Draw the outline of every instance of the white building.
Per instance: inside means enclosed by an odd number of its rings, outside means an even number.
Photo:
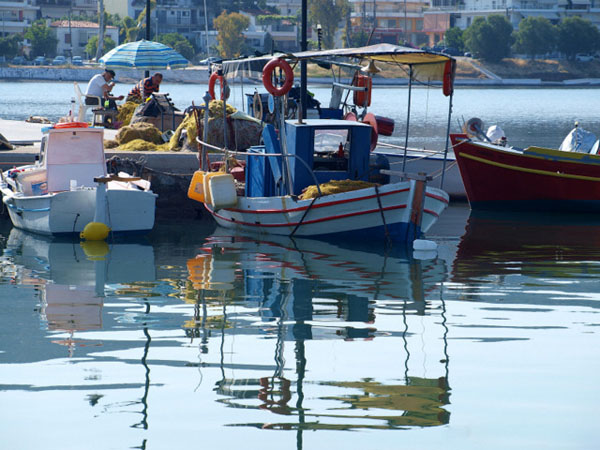
[[[58,19],[71,16],[88,16],[90,17],[97,13],[98,7],[98,0],[34,0],[34,2],[39,8],[39,18],[51,18]]]
[[[55,21],[50,24],[50,28],[54,30],[58,39],[57,48],[57,55],[71,56],[71,50],[73,56],[91,56],[85,54],[85,47],[92,36],[98,36],[99,25],[93,22],[60,20],[61,21]],[[119,42],[119,31],[117,27],[111,26],[107,26],[105,32],[105,37],[110,37],[118,46]]]
[[[0,36],[4,37],[16,33],[24,33],[27,28],[37,19],[39,11],[39,7],[35,6],[32,0],[23,0],[19,1],[0,1]]]
[[[454,26],[464,29],[470,26],[476,17],[487,17],[491,15],[502,15],[506,17],[516,30],[521,20],[528,17],[544,17],[554,24],[558,24],[564,18],[578,16],[590,21],[600,29],[600,0],[431,0],[431,6],[425,13],[425,28],[429,31],[436,27],[436,31],[441,37],[447,28]]]

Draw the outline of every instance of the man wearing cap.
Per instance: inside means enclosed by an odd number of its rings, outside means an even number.
[[[112,96],[111,91],[115,84],[112,80],[114,79],[115,73],[113,70],[107,69],[101,74],[97,74],[90,79],[85,94],[85,104],[90,105],[103,106],[104,101],[108,101],[108,105],[107,109],[117,109],[116,104],[116,100],[123,100],[124,96]],[[98,98],[100,98],[102,103],[98,104]]]
[[[159,92],[159,86],[162,81],[163,77],[161,73],[155,73],[153,76],[140,80],[129,93],[127,97],[127,101],[131,101],[144,102],[148,98],[155,92]]]

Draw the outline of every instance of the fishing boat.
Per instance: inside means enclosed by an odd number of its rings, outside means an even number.
[[[481,132],[481,120],[472,118],[467,124],[467,133],[451,134],[452,143],[471,209],[496,210],[577,212],[600,212],[600,155],[596,154],[598,145],[585,149],[579,146],[561,145],[561,149],[553,149],[534,146],[522,148],[507,145],[505,139],[491,139]],[[576,134],[582,132],[576,127],[570,134],[575,136],[572,141],[577,142]]]
[[[305,60],[325,58],[329,60],[355,58],[362,60],[385,62],[405,67],[411,80],[436,81],[451,99],[455,61],[449,56],[386,44],[359,48],[297,53],[276,57],[263,67],[263,83],[270,94],[269,109],[275,116],[274,124],[266,124],[262,134],[264,145],[252,147],[244,154],[214,147],[199,139],[201,147],[201,169],[194,174],[188,193],[189,197],[202,202],[221,227],[267,234],[310,237],[386,239],[410,244],[428,231],[448,205],[450,197],[444,190],[426,186],[431,177],[423,173],[414,174],[389,170],[389,161],[372,153],[374,128],[371,120],[307,119],[286,119],[284,97],[292,86],[293,72],[290,65]],[[244,184],[240,186],[229,173],[207,172],[206,152],[208,148],[224,151],[226,158],[243,156],[246,163]],[[356,90],[369,96],[371,83],[366,82]],[[227,72],[236,75],[244,69],[242,63],[237,62],[237,70]],[[335,185],[335,193],[329,193],[327,183]],[[277,69],[281,72],[274,80],[272,76]],[[398,181],[390,182],[390,176],[396,177]],[[349,189],[338,189],[343,184]]]
[[[447,145],[442,149],[435,149],[436,145],[426,148],[418,148],[411,144],[411,124],[412,92],[416,87],[430,87],[435,78],[431,79],[422,73],[424,67],[416,65],[405,65],[408,100],[405,122],[402,129],[397,129],[394,119],[378,115],[376,102],[371,103],[371,91],[373,87],[373,77],[381,71],[370,59],[366,65],[359,64],[364,58],[342,59],[331,56],[332,50],[309,59],[315,65],[330,71],[331,83],[331,96],[327,99],[317,99],[309,95],[305,107],[305,118],[336,119],[356,120],[370,124],[372,128],[372,138],[371,142],[373,154],[382,156],[388,160],[392,169],[415,173],[424,172],[432,175],[433,181],[429,184],[439,187],[448,193],[452,199],[466,200],[466,192],[452,151]],[[215,86],[218,81],[237,79],[242,88],[242,96],[244,96],[244,78],[261,79],[265,68],[275,56],[267,55],[223,62],[221,71],[212,73],[209,84],[209,94],[215,99]],[[256,118],[267,122],[272,121],[274,116],[268,109],[270,87],[265,86],[265,93],[255,88],[253,93],[246,93],[245,110]],[[296,117],[300,101],[300,88],[296,86],[290,89],[286,96],[284,111],[286,118]],[[367,47],[369,51],[386,51],[396,47],[389,44],[378,44]],[[365,48],[332,51],[336,53],[356,50],[365,52]],[[280,58],[290,55],[279,54],[274,58]],[[445,93],[451,93],[451,89],[447,89]]]
[[[7,207],[12,222],[15,227],[36,233],[50,235],[82,232],[87,224],[94,222],[104,223],[112,232],[142,232],[151,230],[154,224],[156,195],[151,191],[149,182],[127,174],[107,175],[103,141],[104,128],[88,127],[86,123],[66,122],[43,129],[43,135],[38,159],[35,163],[0,172],[0,190],[3,202]]]

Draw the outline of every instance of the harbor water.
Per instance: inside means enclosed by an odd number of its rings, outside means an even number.
[[[321,449],[326,441],[349,449],[533,449],[597,449],[598,372],[600,368],[599,312],[600,308],[600,248],[596,243],[600,225],[595,218],[476,216],[460,205],[451,207],[428,236],[438,244],[437,252],[422,255],[369,243],[338,244],[302,239],[262,239],[232,234],[207,222],[160,223],[146,239],[92,243],[45,239],[13,229],[5,218],[0,221],[0,403],[0,427],[4,449],[156,449],[188,447],[194,443],[226,449],[251,448]]]
[[[453,97],[451,131],[459,132],[462,124],[473,117],[481,118],[485,128],[496,124],[504,130],[509,144],[521,147],[532,145],[557,148],[577,121],[582,128],[600,136],[600,118],[591,99],[598,95],[600,89],[591,87],[585,88],[474,88],[458,87]],[[73,82],[9,81],[2,80],[0,84],[0,119],[24,120],[33,115],[42,116],[55,120],[69,113],[74,92]],[[443,96],[439,88],[417,87],[412,89],[408,147],[443,150],[446,144],[444,136],[448,126],[447,117],[449,106],[448,98]],[[406,134],[408,89],[404,87],[375,87],[373,91],[371,113],[395,120],[393,136],[381,140],[404,146]],[[206,84],[169,84],[167,75],[161,86],[161,92],[168,93],[176,107],[183,111],[192,104],[201,105],[207,89]],[[242,86],[235,84],[229,102],[239,109],[245,109],[245,97],[256,89],[264,93],[262,86],[246,84]],[[331,88],[325,85],[309,85],[309,89],[324,107],[328,107],[331,94]],[[118,83],[113,91],[117,95],[126,95],[132,86]],[[85,92],[85,83],[81,83],[81,87]]]
[[[370,242],[333,243],[307,239],[269,238],[233,234],[208,220],[161,219],[147,236],[84,244],[77,239],[48,239],[13,229],[7,215],[0,215],[0,439],[2,449],[156,449],[194,447],[229,449],[319,449],[333,445],[349,449],[598,449],[597,429],[600,361],[600,221],[595,215],[473,214],[465,203],[452,204],[426,236],[438,250],[422,252]],[[600,134],[600,121],[589,99],[598,93],[592,89],[457,89],[454,101],[455,118],[479,116],[487,124],[499,124],[515,145],[558,146],[576,119],[587,130]],[[0,83],[0,118],[22,119],[34,114],[56,118],[68,112],[73,83],[4,83]],[[422,87],[414,91],[413,102],[419,106],[410,117],[416,142],[431,143],[431,126],[444,127],[448,101]],[[397,119],[393,139],[403,143],[404,88],[374,90],[376,114]],[[164,84],[179,109],[200,103],[206,87]],[[310,87],[317,97],[327,98],[328,88]],[[240,92],[231,101],[242,104]]]

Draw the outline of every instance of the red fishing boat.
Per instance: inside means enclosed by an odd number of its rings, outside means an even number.
[[[454,151],[471,209],[543,211],[566,211],[593,212],[600,211],[600,157],[597,143],[590,149],[572,148],[567,151],[532,146],[524,149],[506,146],[505,140],[493,141],[478,140],[470,134],[450,134]]]

